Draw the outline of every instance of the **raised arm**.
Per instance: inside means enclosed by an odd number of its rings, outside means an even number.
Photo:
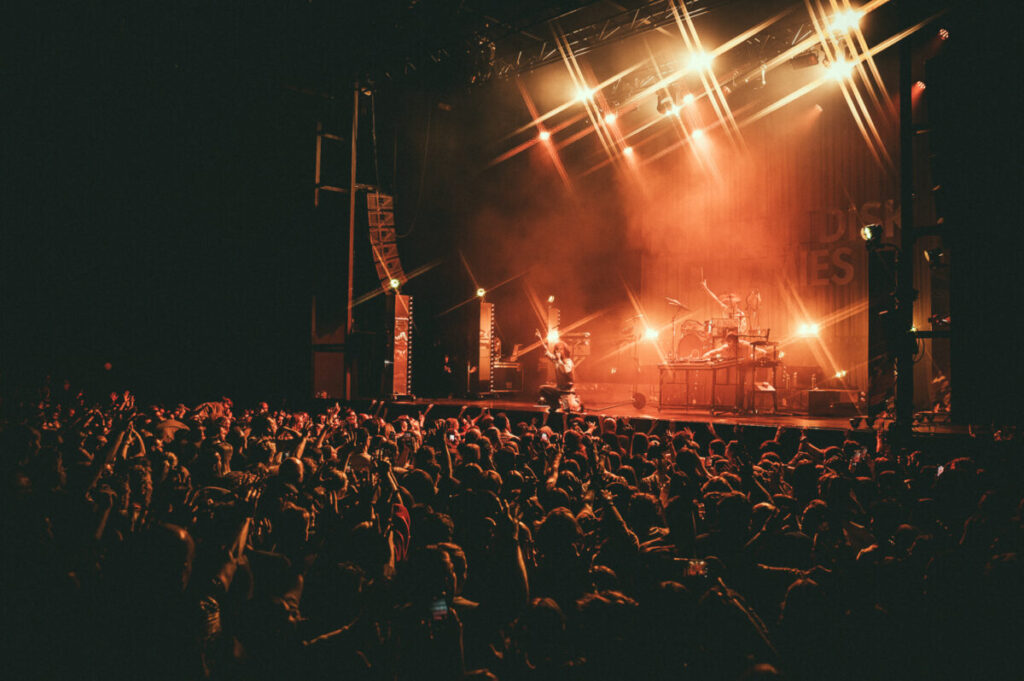
[[[717,304],[723,308],[727,307],[716,295],[712,290],[708,287],[706,279],[701,281],[701,286],[705,291]]]
[[[554,360],[554,355],[551,351],[547,343],[545,336],[538,329],[534,331],[536,336],[539,340],[545,355],[550,359]]]

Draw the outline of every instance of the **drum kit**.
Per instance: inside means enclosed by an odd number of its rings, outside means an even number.
[[[687,313],[693,310],[674,298],[665,298],[673,312],[671,345],[666,356],[669,362],[690,362],[705,361],[709,352],[725,343],[728,335],[734,334],[742,338],[757,341],[767,341],[767,333],[749,329],[748,318],[741,313],[736,316],[713,318],[702,322],[694,319],[686,319],[677,324],[677,316],[681,313]],[[734,310],[742,299],[735,294],[730,293],[719,296],[722,302]]]

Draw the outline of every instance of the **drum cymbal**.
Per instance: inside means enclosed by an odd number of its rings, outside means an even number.
[[[727,293],[720,296],[719,297],[722,303],[729,305],[738,305],[742,299],[738,295],[731,293]]]
[[[678,307],[686,311],[691,311],[691,308],[677,300],[666,296],[666,300],[670,306]]]

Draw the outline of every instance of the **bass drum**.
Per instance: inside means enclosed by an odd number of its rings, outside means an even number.
[[[695,331],[684,331],[683,335],[677,345],[677,360],[681,361],[701,359],[706,349],[706,336],[704,333]]]
[[[690,332],[705,333],[707,329],[707,324],[698,320],[688,319],[681,323],[679,330],[683,335]]]

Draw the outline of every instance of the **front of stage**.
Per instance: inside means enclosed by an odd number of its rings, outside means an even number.
[[[658,421],[685,424],[725,424],[735,426],[801,428],[812,430],[843,431],[851,429],[850,417],[811,417],[806,415],[784,414],[750,414],[712,413],[706,410],[671,408],[659,409],[656,402],[638,408],[629,403],[604,407],[600,404],[588,404],[585,394],[581,394],[584,404],[583,416],[592,417],[606,416],[634,420]],[[548,411],[547,407],[536,402],[503,398],[458,399],[451,398],[435,399],[419,398],[392,403],[399,409],[404,405],[409,405],[421,411],[432,403],[440,414],[446,416],[451,409],[466,407],[472,412],[485,408],[494,413],[502,412],[523,415],[527,418],[535,417],[540,421]],[[560,419],[560,411],[550,417]]]
[[[873,450],[877,435],[876,430],[867,426],[864,417],[824,416],[784,413],[760,414],[712,413],[706,410],[673,408],[659,409],[656,401],[639,408],[630,403],[619,403],[615,405],[588,404],[586,394],[581,393],[585,408],[582,413],[568,415],[589,418],[611,417],[630,421],[633,427],[642,432],[664,432],[686,427],[700,433],[710,424],[714,424],[718,435],[728,440],[735,437],[742,431],[765,440],[772,438],[774,430],[780,427],[788,431],[806,430],[816,446],[841,445],[844,440],[852,439]],[[512,399],[508,397],[485,397],[476,399],[444,398],[415,398],[384,402],[386,418],[390,419],[402,414],[415,416],[430,409],[430,418],[456,417],[463,413],[470,418],[477,417],[484,408],[493,414],[505,413],[513,424],[524,422],[538,426],[549,424],[556,430],[561,430],[563,422],[561,411],[549,414],[546,406],[524,399]],[[925,448],[942,456],[954,456],[970,439],[967,428],[946,423],[915,424],[913,433],[914,449]],[[370,404],[355,404],[356,408],[364,407],[369,412],[382,409],[382,402]]]
[[[584,411],[579,415],[586,417],[607,417],[628,419],[632,421],[649,421],[684,424],[722,424],[736,426],[799,428],[814,430],[847,431],[851,429],[849,417],[814,417],[792,414],[746,414],[712,413],[706,410],[678,409],[672,408],[658,409],[656,402],[651,402],[639,409],[628,403],[607,406],[588,402],[586,393],[581,393],[584,403]],[[396,413],[408,408],[414,413],[423,411],[430,405],[434,406],[431,415],[442,417],[451,416],[454,410],[461,410],[465,407],[470,414],[485,409],[494,414],[505,412],[512,420],[514,415],[520,420],[537,419],[539,423],[548,412],[548,408],[536,401],[498,397],[487,397],[468,399],[446,397],[433,399],[421,397],[388,402]],[[556,412],[548,418],[561,421],[561,412]]]

